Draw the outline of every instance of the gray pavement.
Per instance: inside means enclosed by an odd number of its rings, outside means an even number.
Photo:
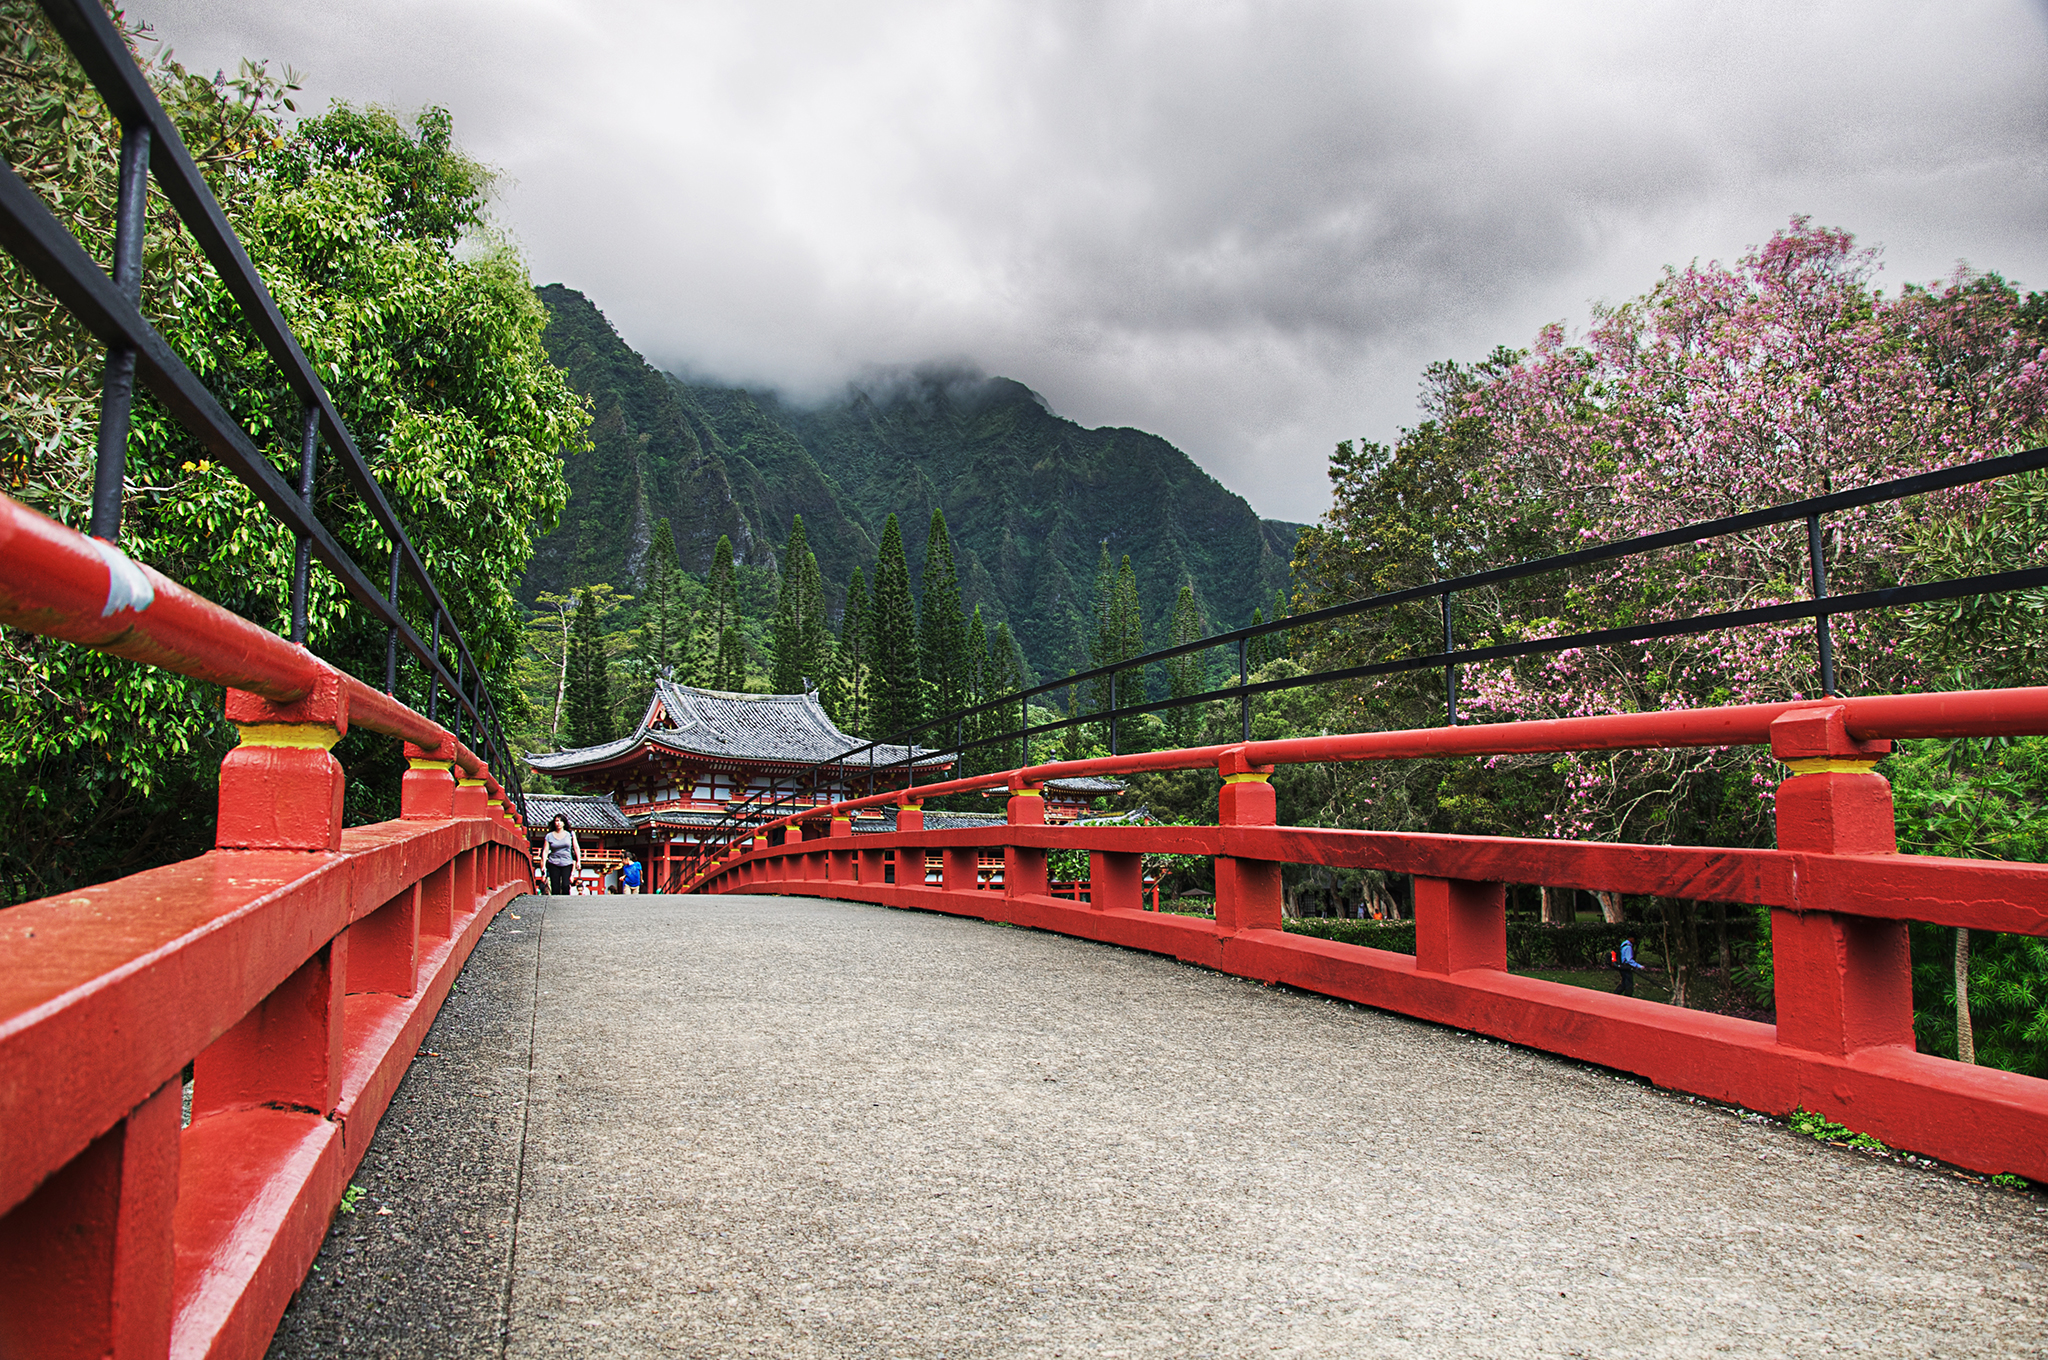
[[[338,1221],[279,1333],[272,1356],[1546,1356],[2048,1355],[2048,1200],[1834,1148],[1594,1069],[1368,1010],[1244,982],[1146,955],[1006,927],[808,898],[524,898],[491,926],[358,1173],[362,1204]]]

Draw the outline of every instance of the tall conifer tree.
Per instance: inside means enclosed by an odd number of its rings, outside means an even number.
[[[865,735],[869,731],[870,611],[868,593],[863,572],[856,566],[849,581],[839,637],[831,670],[832,681],[825,698],[829,713],[842,730],[855,735]]]
[[[636,635],[633,657],[635,676],[643,690],[650,691],[655,681],[674,677],[686,664],[689,628],[685,577],[681,571],[669,520],[658,521],[649,553],[641,596],[640,627]]]
[[[808,548],[800,515],[794,517],[791,532],[783,557],[778,606],[772,634],[774,655],[770,684],[774,693],[797,693],[824,682],[831,644],[822,582],[813,553]]]
[[[1005,621],[996,625],[990,646],[989,697],[995,699],[1013,696],[1026,687],[1021,655]],[[1021,704],[1010,704],[996,710],[997,718],[992,731],[1014,730],[1029,723]],[[997,768],[1012,768],[1029,763],[1022,740],[999,748]]]
[[[919,619],[920,664],[926,687],[926,712],[929,717],[940,717],[964,707],[968,685],[966,627],[957,580],[957,570],[942,510],[934,507],[922,574]],[[944,741],[952,738],[949,733],[939,735]]]
[[[566,727],[570,742],[577,747],[594,746],[614,739],[610,686],[609,661],[600,629],[598,592],[587,587],[579,592],[569,643],[566,708]]]
[[[1204,653],[1195,652],[1166,661],[1170,697],[1177,699],[1188,698],[1207,689],[1207,663]],[[1184,583],[1175,604],[1169,627],[1168,647],[1177,646],[1198,640],[1205,635],[1205,626],[1190,581]],[[1190,705],[1167,711],[1167,726],[1178,746],[1192,745],[1201,727],[1201,705]]]
[[[872,739],[895,741],[923,720],[923,686],[920,667],[916,605],[912,599],[900,525],[892,513],[885,523],[877,564],[870,630],[871,666],[874,706]]]
[[[802,676],[808,688],[824,689],[831,667],[834,646],[821,574],[814,554],[807,550],[804,555],[803,569],[799,579],[799,649],[802,665]]]
[[[745,689],[744,649],[740,635],[740,613],[732,547],[729,538],[722,534],[714,549],[709,586],[693,632],[692,647],[693,682],[714,689],[737,691]]]

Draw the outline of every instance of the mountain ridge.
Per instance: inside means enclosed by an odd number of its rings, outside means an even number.
[[[1148,631],[1160,636],[1183,579],[1192,581],[1212,630],[1239,625],[1285,587],[1297,524],[1264,520],[1167,440],[1120,426],[1088,429],[1058,415],[1025,384],[952,365],[888,372],[850,384],[837,400],[802,407],[768,391],[693,382],[658,370],[630,348],[587,296],[556,283],[537,290],[550,315],[543,342],[574,388],[593,402],[592,452],[566,460],[572,496],[559,527],[540,541],[525,578],[525,598],[602,580],[630,592],[643,569],[656,520],[669,519],[684,568],[702,574],[722,533],[743,562],[773,568],[793,514],[800,513],[836,611],[853,567],[871,572],[884,518],[897,513],[915,576],[935,505],[945,510],[965,604],[1009,623],[1033,668],[1047,675],[1085,666],[1098,544],[1132,557]]]

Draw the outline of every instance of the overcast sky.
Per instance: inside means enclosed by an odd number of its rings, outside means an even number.
[[[1884,247],[1886,287],[1943,276],[1960,260],[2048,288],[2048,26],[2039,0],[1487,3],[822,0],[327,0],[132,0],[187,65],[209,70],[251,55],[296,68],[311,99],[451,108],[460,144],[503,172],[494,213],[528,255],[535,278],[584,290],[658,367],[816,396],[875,366],[959,361],[1024,381],[1072,419],[1162,433],[1268,516],[1308,520],[1327,506],[1326,455],[1339,438],[1390,440],[1413,418],[1422,365],[1531,341],[1538,327],[1644,291],[1665,263],[1735,256],[1799,213]]]

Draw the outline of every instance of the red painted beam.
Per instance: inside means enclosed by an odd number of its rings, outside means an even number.
[[[388,823],[346,831],[341,853],[225,851],[8,910],[0,920],[0,1129],[0,1214],[19,1203],[37,1183],[168,1080],[350,924],[464,849],[510,834],[482,820]]]

